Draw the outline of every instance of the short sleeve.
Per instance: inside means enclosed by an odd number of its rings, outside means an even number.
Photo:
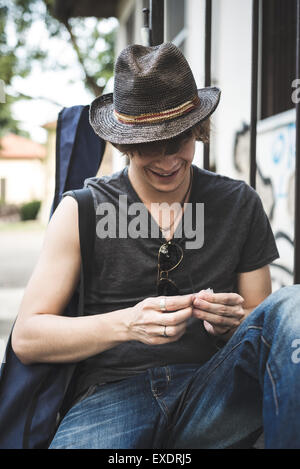
[[[251,202],[252,207],[251,214],[248,226],[248,231],[243,245],[241,250],[239,262],[236,271],[239,273],[251,271],[258,269],[270,263],[279,257],[279,255],[274,237],[269,220],[265,212],[260,198],[254,190],[251,190]]]

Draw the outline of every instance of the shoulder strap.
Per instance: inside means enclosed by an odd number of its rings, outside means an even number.
[[[94,249],[96,224],[94,203],[92,194],[89,188],[85,188],[83,189],[73,190],[74,195],[78,203],[78,218],[79,232],[81,256],[81,270],[80,274],[79,297],[78,315],[81,316],[84,314],[84,296],[91,271],[92,259]]]
[[[84,316],[84,303],[86,288],[90,277],[95,240],[96,218],[93,197],[90,189],[84,188],[70,191],[76,199],[78,204],[78,221],[80,245],[81,257],[81,263],[79,289],[79,296],[77,316]],[[69,403],[72,402],[72,389],[69,394],[67,391],[70,385],[71,380],[77,364],[72,364],[65,370],[65,378],[64,399],[61,405],[59,415],[63,416],[69,407]]]

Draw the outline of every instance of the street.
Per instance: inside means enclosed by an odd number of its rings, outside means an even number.
[[[8,225],[0,225],[0,356],[1,362],[5,350],[5,346],[12,326],[15,319],[27,284],[37,260],[42,246],[45,229],[36,222],[25,222],[24,229],[21,223],[12,225],[10,229]]]

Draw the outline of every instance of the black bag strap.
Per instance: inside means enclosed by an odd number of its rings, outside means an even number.
[[[93,197],[90,189],[85,188],[70,191],[76,199],[78,204],[78,219],[81,259],[81,265],[79,285],[79,297],[77,315],[82,317],[84,314],[84,304],[86,289],[91,273],[92,259],[94,248],[95,240],[96,218]],[[69,404],[72,400],[72,390],[68,391],[74,372],[76,368],[76,364],[69,364],[65,371],[65,381],[64,396],[59,415],[58,422],[69,408]]]
[[[79,289],[79,294],[78,315],[81,316],[84,314],[84,298],[91,271],[92,259],[95,241],[95,232],[96,226],[94,200],[90,188],[85,188],[72,191],[78,203],[78,214],[79,236],[80,240],[81,262],[80,282]]]

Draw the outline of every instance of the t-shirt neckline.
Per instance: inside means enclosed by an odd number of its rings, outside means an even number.
[[[128,173],[128,166],[126,166],[123,171],[124,179],[129,193],[135,202],[141,203],[146,207],[148,215],[148,222],[152,223],[159,228],[159,240],[165,242],[163,243],[171,242],[175,240],[177,243],[185,239],[183,235],[181,238],[176,237],[180,228],[183,234],[182,225],[184,218],[184,214],[182,215],[171,240],[167,241],[162,232],[158,224],[148,209],[143,202],[134,188],[130,180]],[[185,203],[193,203],[195,199],[195,194],[196,186],[195,182],[196,178],[196,172],[198,168],[192,164],[193,173],[193,177],[191,189],[188,201]]]

